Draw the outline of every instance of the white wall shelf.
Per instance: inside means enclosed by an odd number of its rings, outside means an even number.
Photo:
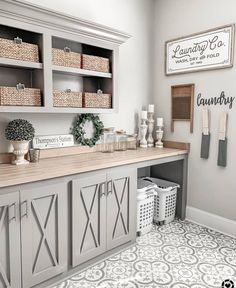
[[[97,72],[95,71],[81,69],[75,68],[66,67],[53,65],[52,68],[53,71],[58,73],[74,75],[83,76],[99,77],[104,78],[112,78],[112,74],[110,73]]]
[[[17,60],[13,59],[5,58],[0,57],[0,66],[9,67],[19,68],[34,69],[41,69],[43,68],[43,64],[42,63],[38,63],[25,61]]]
[[[35,106],[0,106],[0,112],[7,113],[43,113],[47,112],[47,110],[46,108],[42,106],[43,107]]]

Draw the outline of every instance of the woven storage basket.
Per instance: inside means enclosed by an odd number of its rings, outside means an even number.
[[[0,57],[7,58],[9,58],[18,60],[34,62],[39,62],[39,52],[38,45],[21,42],[22,40],[18,38],[14,38],[18,40],[18,41],[11,40],[0,38]],[[22,44],[17,44],[20,43]]]
[[[82,92],[63,91],[59,90],[54,90],[53,95],[53,103],[54,107],[82,107]]]
[[[52,61],[53,65],[64,66],[66,67],[81,68],[81,54],[79,53],[71,52],[69,48],[65,47],[65,50],[53,48],[52,51]]]
[[[90,93],[86,92],[85,94],[84,92],[84,107],[87,108],[108,108],[106,109],[112,108],[111,94],[106,94]]]
[[[82,54],[82,69],[89,70],[91,70],[99,72],[109,73],[109,59],[101,57],[88,55],[84,54]]]
[[[29,88],[21,89],[20,90],[14,87],[6,87],[2,86],[1,88],[0,86],[0,105],[3,106],[41,106],[41,94],[40,89]]]

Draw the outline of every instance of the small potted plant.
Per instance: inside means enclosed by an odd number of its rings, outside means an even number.
[[[24,158],[25,154],[27,154],[29,147],[29,142],[33,139],[35,134],[35,130],[31,123],[26,120],[22,119],[16,119],[10,122],[9,122],[5,130],[5,135],[7,140],[10,140],[11,144],[12,144],[14,149],[13,154],[15,154],[16,158],[16,159],[11,163],[16,165],[27,164],[30,162],[25,159]]]

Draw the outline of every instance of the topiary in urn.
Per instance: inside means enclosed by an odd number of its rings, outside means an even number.
[[[6,139],[11,141],[11,145],[12,143],[14,150],[13,152],[17,158],[11,163],[17,165],[26,164],[30,163],[28,161],[24,159],[24,155],[28,152],[29,146],[29,142],[33,139],[35,134],[35,130],[33,126],[29,121],[22,119],[16,119],[10,122],[9,122],[6,128],[5,133]]]

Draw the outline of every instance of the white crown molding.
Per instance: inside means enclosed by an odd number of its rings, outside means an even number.
[[[49,26],[55,29],[65,30],[82,35],[114,43],[119,45],[128,40],[131,36],[125,33],[118,30],[114,29],[89,21],[84,20],[65,14],[33,4],[27,2],[22,0],[0,0],[0,16],[7,17],[11,18],[16,20],[20,18],[26,22],[33,23],[37,25],[49,27]]]
[[[186,211],[186,219],[192,222],[194,222],[201,225],[206,227],[217,231],[230,236],[236,237],[236,221],[231,220],[211,213],[202,210],[189,206],[187,206]]]

